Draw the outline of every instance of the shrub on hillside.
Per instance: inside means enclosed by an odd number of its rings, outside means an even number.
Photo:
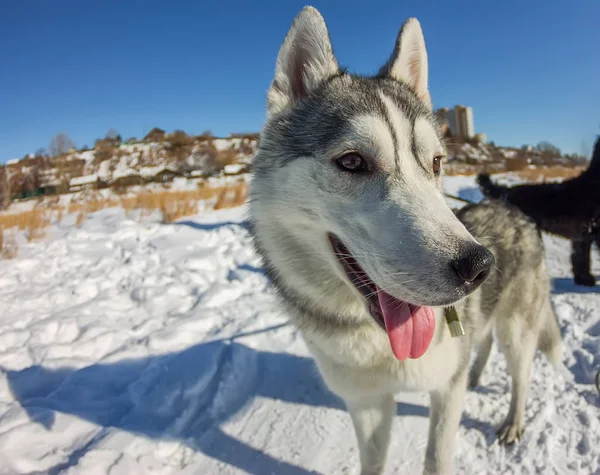
[[[94,163],[97,164],[101,163],[106,160],[111,158],[115,151],[115,145],[109,140],[104,139],[100,139],[96,141],[95,148],[95,156]]]
[[[152,142],[160,142],[164,140],[165,136],[165,131],[159,128],[155,127],[145,136],[143,140],[147,143]]]
[[[210,130],[206,130],[201,134],[195,137],[201,141],[211,140],[211,139],[215,138],[214,134]]]
[[[524,169],[529,165],[527,157],[523,155],[518,155],[511,158],[507,158],[505,162],[505,170],[508,172],[516,171],[520,171]]]
[[[177,166],[184,166],[184,164],[192,152],[194,140],[193,137],[189,136],[182,130],[177,130],[166,137],[168,141],[168,145],[166,149],[169,156],[177,162]]]
[[[194,140],[193,137],[189,136],[185,131],[181,130],[177,130],[166,137],[169,142],[171,150],[178,148],[186,146],[193,144]]]
[[[233,150],[224,150],[219,152],[217,156],[216,162],[216,166],[219,171],[223,170],[225,166],[237,163],[238,159],[238,153]]]

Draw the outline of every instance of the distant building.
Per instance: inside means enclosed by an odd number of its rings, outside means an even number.
[[[442,123],[447,123],[451,134],[457,137],[472,138],[475,136],[475,132],[473,114],[473,109],[469,106],[458,105],[451,109],[443,108],[436,110],[436,115]]]

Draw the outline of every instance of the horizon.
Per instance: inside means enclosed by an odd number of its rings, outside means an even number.
[[[0,119],[0,164],[44,149],[59,131],[72,138],[77,148],[90,147],[113,128],[126,140],[130,137],[141,139],[155,126],[170,132],[179,129],[196,136],[209,129],[217,136],[259,132],[265,120],[265,101],[279,47],[295,15],[307,2],[290,2],[282,5],[264,1],[249,5],[237,2],[202,5],[188,0],[172,6],[154,0],[83,4],[70,0],[52,5],[41,0],[20,4],[9,4],[0,22],[1,43],[11,46],[0,54],[7,73],[0,78],[0,102],[4,107]],[[549,141],[564,152],[588,156],[598,133],[600,99],[594,79],[600,75],[600,63],[592,60],[592,44],[600,44],[600,32],[595,25],[600,5],[590,0],[575,3],[557,2],[550,8],[535,1],[522,6],[513,0],[497,5],[467,1],[436,5],[414,2],[350,2],[339,10],[332,1],[312,2],[325,18],[339,63],[356,74],[371,75],[389,56],[402,23],[411,15],[420,19],[429,56],[430,88],[435,109],[463,104],[473,108],[475,130],[500,146],[515,147]]]

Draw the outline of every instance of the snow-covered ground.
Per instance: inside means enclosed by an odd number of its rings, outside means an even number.
[[[242,208],[202,214],[175,224],[159,224],[152,216],[140,222],[114,208],[92,213],[80,228],[72,215],[49,229],[45,240],[29,243],[21,241],[17,259],[0,262],[0,474],[44,473],[93,474],[258,474],[262,475],[357,474],[358,458],[352,426],[345,408],[323,385],[304,344],[277,304],[250,245]],[[600,287],[589,289],[572,285],[568,241],[545,235],[548,262],[554,285],[553,297],[567,349],[565,362],[573,377],[573,383],[553,371],[539,354],[536,358],[526,415],[527,429],[519,445],[505,449],[496,444],[494,433],[508,410],[510,394],[504,359],[494,348],[480,388],[467,394],[455,455],[456,474],[504,473],[583,474],[600,473],[600,400],[592,381],[600,365]],[[421,471],[427,435],[428,398],[426,394],[398,394],[398,410],[386,474],[415,474]],[[473,177],[453,177],[446,180],[447,191],[467,198],[477,198]],[[600,275],[600,261],[594,253],[593,271]]]

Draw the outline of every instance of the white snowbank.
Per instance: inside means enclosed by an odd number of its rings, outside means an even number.
[[[356,474],[358,459],[352,424],[340,401],[324,388],[305,345],[278,306],[250,243],[243,208],[202,214],[175,224],[162,225],[155,217],[125,216],[121,209],[108,209],[93,214],[78,228],[72,215],[52,227],[44,240],[30,243],[21,238],[18,258],[0,263],[0,473],[139,474]],[[593,385],[593,377],[600,364],[600,288],[586,289],[572,285],[567,241],[545,236],[547,258],[554,287],[553,298],[566,343],[566,364],[575,380],[571,384],[555,373],[541,356],[536,357],[526,415],[527,429],[520,444],[506,450],[495,443],[494,431],[508,410],[510,385],[503,358],[494,347],[480,388],[467,394],[455,455],[455,474],[510,473],[588,474],[600,472],[600,400]],[[398,394],[398,411],[405,417],[396,417],[386,474],[420,474],[427,436],[428,397],[424,394]],[[475,196],[473,178],[446,178],[446,189],[460,196]],[[593,268],[600,275],[600,261],[595,253]]]

